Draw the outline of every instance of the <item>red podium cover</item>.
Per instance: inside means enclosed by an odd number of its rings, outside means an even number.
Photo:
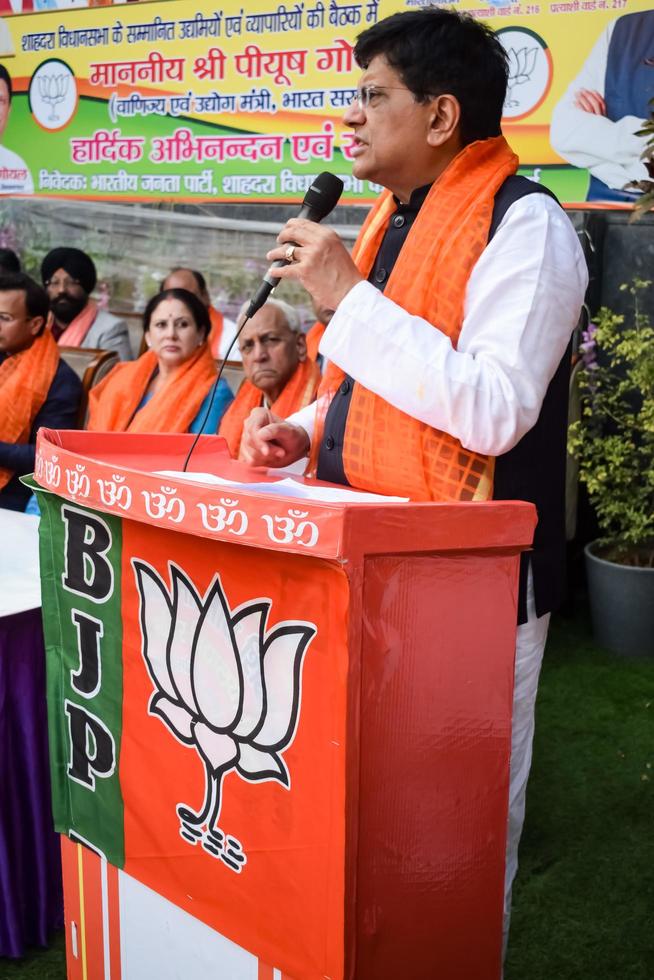
[[[220,438],[202,437],[189,469],[238,481],[260,481],[261,491],[161,474],[180,470],[193,437],[42,432],[38,442],[35,474],[42,513],[41,550],[54,811],[57,830],[86,847],[64,847],[70,977],[167,976],[273,977],[272,969],[294,979],[499,978],[518,556],[531,542],[535,518],[532,505],[513,502],[454,504],[336,503],[269,493],[276,474],[256,474],[231,461]]]

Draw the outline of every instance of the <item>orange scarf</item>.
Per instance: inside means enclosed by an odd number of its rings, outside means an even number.
[[[307,354],[310,359],[316,361],[319,354],[319,345],[327,326],[320,321],[316,321],[306,334]]]
[[[24,444],[28,442],[34,420],[45,401],[59,363],[59,354],[53,335],[45,329],[29,348],[7,357],[0,366],[0,441],[12,444]],[[14,475],[12,471],[0,467],[0,490],[4,487]]]
[[[217,371],[207,343],[203,343],[196,353],[179,367],[141,409],[137,411],[157,366],[157,356],[151,351],[144,352],[136,361],[119,363],[89,394],[89,420],[86,429],[94,431],[157,433],[187,432],[216,377]]]
[[[284,419],[312,402],[315,398],[320,380],[320,370],[313,360],[308,359],[299,363],[295,371],[276,400],[271,406],[271,412]],[[263,392],[246,379],[242,384],[235,398],[223,416],[218,433],[227,440],[230,452],[233,458],[238,458],[244,422],[254,408],[260,407],[263,403]]]
[[[421,316],[447,336],[455,349],[462,324],[466,287],[471,272],[487,243],[495,196],[505,179],[517,170],[518,160],[502,136],[467,145],[434,183],[413,224],[391,274],[384,294],[411,314]],[[494,459],[465,449],[457,439],[412,418],[357,383],[354,388],[346,426],[343,455],[345,473],[352,486],[380,493],[404,495],[418,501],[487,499],[492,496]],[[385,190],[368,216],[353,249],[353,258],[363,277],[368,277],[395,206],[391,192]],[[314,473],[327,409],[345,374],[331,362],[325,372],[318,396],[314,441],[309,472]]]
[[[78,347],[81,346],[98,313],[98,306],[94,301],[90,300],[82,311],[71,322],[58,339],[58,344],[64,346]]]
[[[213,306],[209,306],[209,314],[211,325],[211,331],[209,337],[209,344],[212,356],[216,360],[221,359],[220,351],[224,322],[223,314]]]

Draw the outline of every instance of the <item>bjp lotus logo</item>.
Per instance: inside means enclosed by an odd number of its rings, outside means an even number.
[[[246,782],[277,781],[289,790],[291,780],[283,754],[294,739],[301,706],[301,681],[304,655],[317,629],[312,623],[284,621],[271,630],[266,629],[272,600],[259,598],[231,610],[217,574],[203,597],[182,570],[170,563],[171,589],[151,566],[135,558],[132,562],[139,590],[143,656],[154,687],[148,712],[159,717],[179,742],[196,749],[205,767],[205,797],[198,811],[181,802],[177,807],[181,835],[188,843],[200,846],[239,873],[247,860],[239,841],[218,828],[224,777],[234,769]]]
[[[57,58],[48,58],[36,67],[29,82],[28,93],[29,108],[35,120],[40,126],[49,131],[57,131],[67,126],[75,114],[78,102],[78,91],[74,71],[65,61]]]

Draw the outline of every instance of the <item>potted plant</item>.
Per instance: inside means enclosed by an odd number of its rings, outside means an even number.
[[[653,108],[648,119],[644,123],[642,128],[635,133],[636,136],[643,136],[647,137],[645,148],[640,156],[648,172],[648,177],[638,181],[632,181],[626,185],[625,189],[639,192],[641,196],[634,205],[633,219],[637,219],[654,207],[654,98],[649,103]]]
[[[621,654],[654,655],[654,328],[639,307],[640,294],[649,283],[636,279],[632,285],[620,287],[632,293],[634,310],[632,322],[604,308],[584,333],[580,350],[583,362],[578,374],[581,399],[581,418],[570,426],[569,450],[578,460],[580,481],[584,483],[597,516],[601,537],[585,547],[591,614],[595,636],[603,645]]]

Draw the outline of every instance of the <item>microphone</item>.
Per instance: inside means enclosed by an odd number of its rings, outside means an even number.
[[[308,189],[303,200],[298,217],[310,221],[319,222],[331,212],[337,203],[342,193],[344,185],[342,180],[329,172],[325,171],[318,176]],[[269,270],[257,291],[252,298],[246,313],[245,320],[249,320],[264,304],[279,282],[279,278],[272,276]],[[278,268],[289,264],[286,258],[274,261],[270,268]]]

